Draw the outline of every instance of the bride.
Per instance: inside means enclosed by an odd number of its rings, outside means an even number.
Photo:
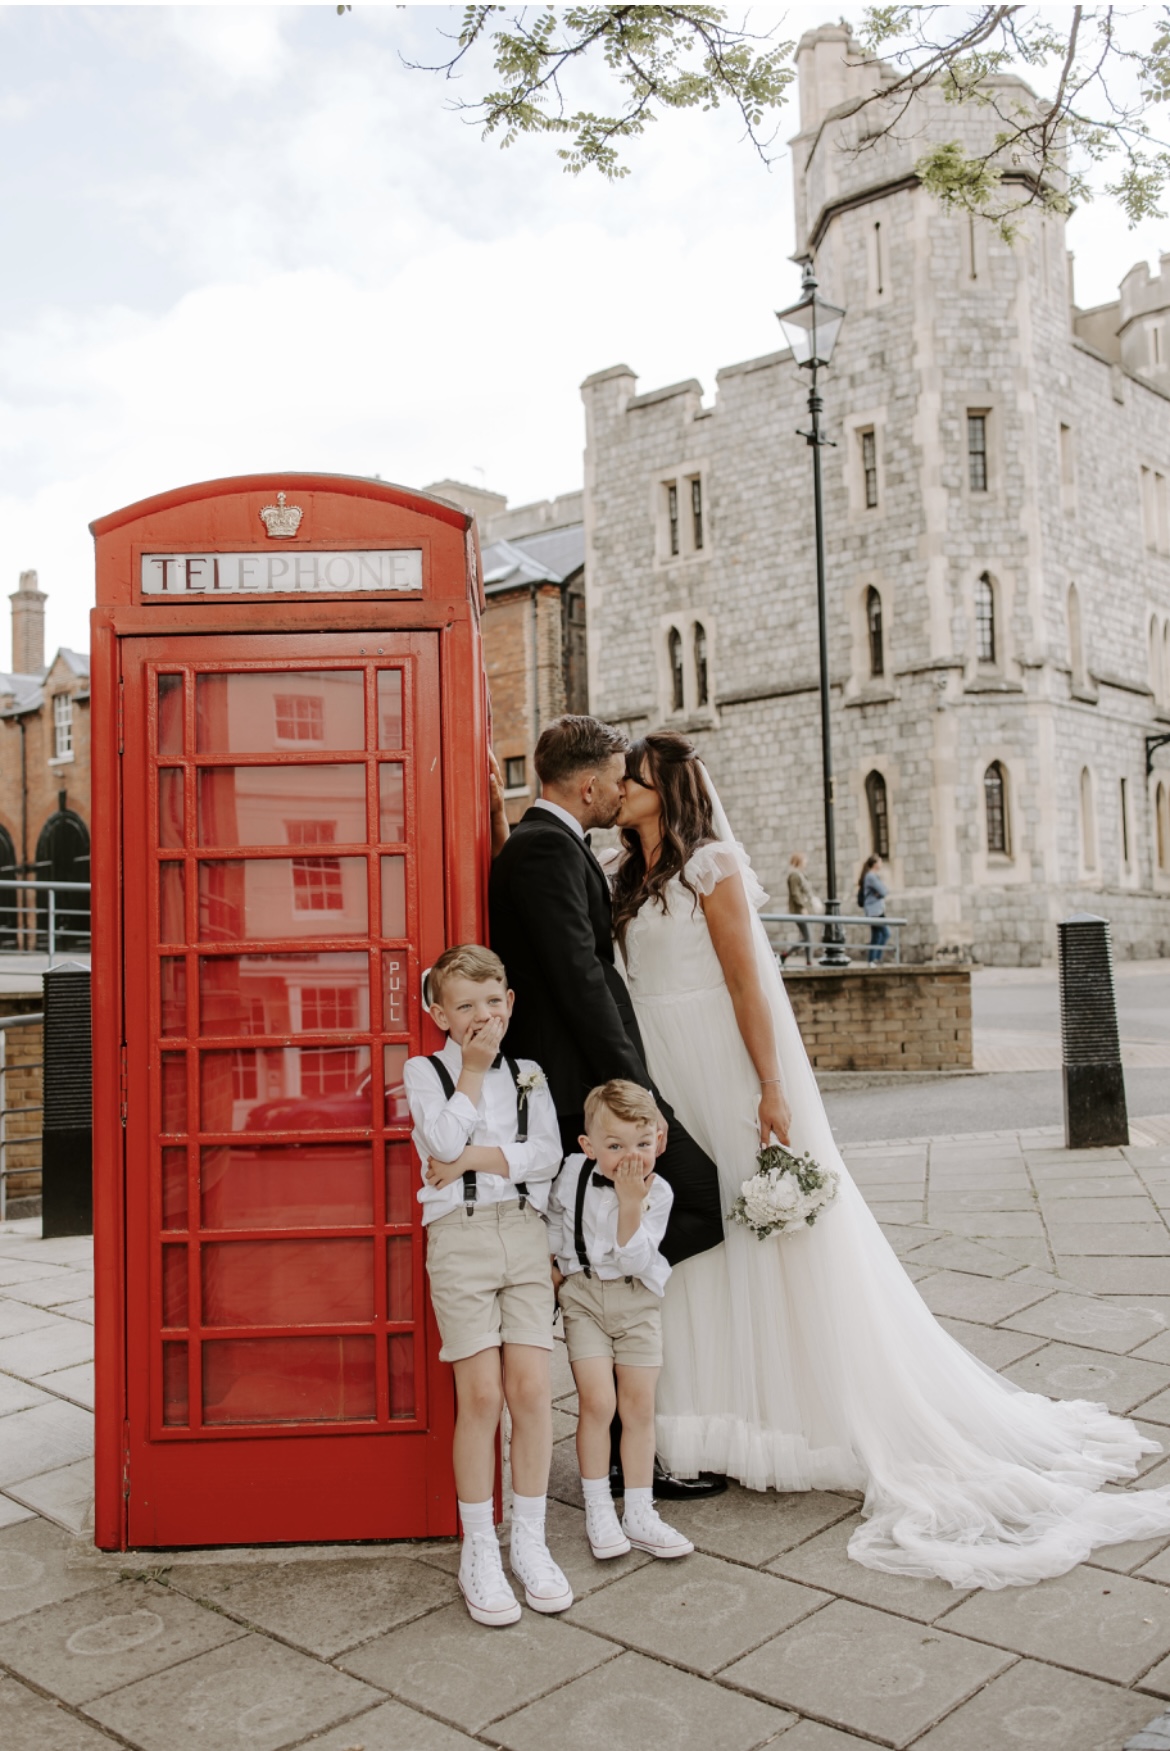
[[[1135,1476],[1139,1457],[1159,1448],[1098,1404],[1048,1400],[1009,1383],[968,1353],[938,1325],[885,1239],[840,1158],[757,908],[765,898],[694,749],[682,735],[650,734],[630,748],[619,823],[624,850],[609,857],[614,926],[652,1077],[690,1132],[717,1163],[727,1211],[770,1133],[841,1173],[841,1192],[812,1228],[765,1241],[730,1223],[724,1245],[675,1267],[664,1304],[665,1364],[658,1391],[658,1452],[674,1473],[723,1472],[754,1489],[864,1491],[864,1521],[849,1540],[856,1561],[896,1575],[942,1577],[956,1587],[1022,1585],[1067,1572],[1099,1545],[1170,1534],[1170,1492],[1099,1493],[1108,1480]]]

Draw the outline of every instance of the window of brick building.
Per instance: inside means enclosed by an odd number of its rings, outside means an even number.
[[[292,858],[293,903],[295,912],[306,912],[344,910],[341,861],[332,857]],[[335,822],[316,820],[298,821],[285,821],[286,834],[290,845],[331,844],[335,841]]]
[[[970,492],[988,492],[987,414],[983,412],[969,412],[967,416],[968,483]]]
[[[527,787],[526,759],[524,755],[507,757],[504,762],[504,776],[505,788],[509,790],[519,790]]]
[[[324,741],[324,696],[275,694],[274,701],[276,738],[285,741]]]
[[[54,696],[53,703],[54,749],[54,757],[59,760],[70,759],[73,755],[73,697],[65,692]]]
[[[871,850],[882,858],[888,858],[890,841],[887,786],[883,775],[875,770],[869,773],[865,782],[865,787],[869,814]]]
[[[987,852],[1006,856],[1010,854],[1005,774],[1002,765],[997,761],[991,763],[986,770],[983,779],[986,823]]]

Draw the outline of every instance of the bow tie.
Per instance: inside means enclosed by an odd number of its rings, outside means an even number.
[[[595,1187],[613,1189],[613,1182],[602,1174],[593,1171],[591,1178],[591,1184]]]
[[[592,839],[591,834],[587,832],[583,836],[583,843],[587,848],[591,848]]]

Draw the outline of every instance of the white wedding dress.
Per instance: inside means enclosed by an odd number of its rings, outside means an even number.
[[[791,1143],[841,1173],[840,1196],[811,1229],[762,1241],[742,1226],[727,1225],[726,1244],[675,1267],[664,1301],[665,1364],[658,1391],[658,1452],[669,1469],[685,1476],[712,1469],[755,1489],[864,1491],[864,1522],[850,1539],[849,1552],[859,1563],[897,1575],[942,1577],[956,1587],[1022,1585],[1067,1572],[1098,1545],[1170,1535],[1170,1491],[1100,1492],[1108,1480],[1135,1476],[1138,1458],[1158,1447],[1099,1404],[1048,1400],[1006,1381],[967,1352],[937,1323],[881,1232],[841,1161],[762,923],[752,912],[761,975],[773,1011],[785,1090],[793,1112]],[[756,1165],[758,1085],[702,911],[676,878],[668,885],[669,911],[647,902],[627,928],[624,969],[653,1078],[688,1130],[717,1163],[725,1212]],[[754,909],[766,898],[718,808],[719,841],[702,847],[687,864],[687,875],[703,894],[738,872]]]

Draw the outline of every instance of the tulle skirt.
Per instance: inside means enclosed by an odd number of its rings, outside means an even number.
[[[774,961],[763,943],[759,962],[773,1008],[787,1093],[793,1110],[792,1145],[842,1172],[840,1196],[811,1229],[762,1241],[746,1229],[729,1224],[726,1244],[675,1268],[664,1301],[665,1364],[658,1391],[658,1450],[666,1465],[681,1476],[717,1470],[754,1489],[837,1489],[864,1493],[863,1522],[850,1540],[849,1554],[864,1565],[895,1574],[942,1577],[958,1588],[1021,1585],[1067,1572],[1097,1545],[1170,1535],[1170,1492],[1100,1492],[1106,1481],[1133,1477],[1142,1454],[1159,1450],[1128,1422],[1091,1403],[1047,1400],[1000,1377],[959,1345],[933,1318],[843,1166]],[[658,997],[638,992],[632,991],[651,1073],[691,1134],[717,1162],[725,1211],[755,1166],[759,1088],[726,987]]]

